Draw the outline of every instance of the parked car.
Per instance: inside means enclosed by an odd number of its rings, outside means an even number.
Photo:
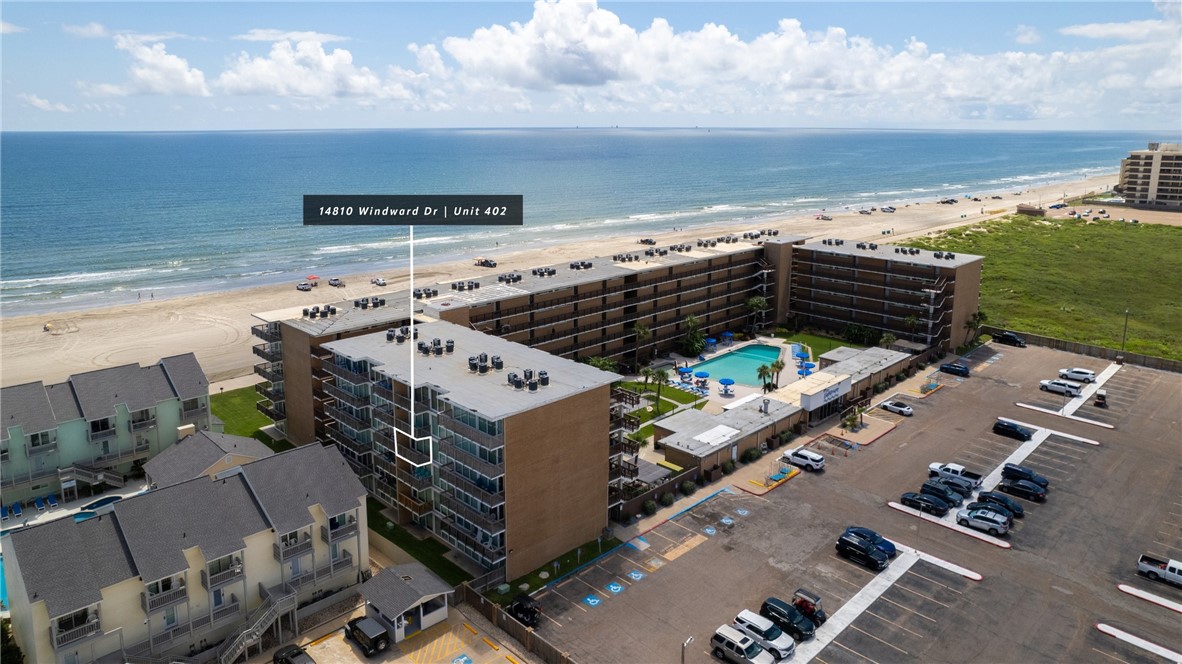
[[[1032,468],[1016,464],[1008,463],[1003,466],[1002,475],[1003,479],[1014,479],[1030,481],[1044,489],[1048,488],[1049,482],[1045,477],[1038,474]]]
[[[940,365],[940,371],[946,373],[963,377],[970,377],[970,368],[965,364],[957,362],[952,363],[945,363]]]
[[[911,406],[899,401],[885,401],[880,404],[880,407],[890,412],[896,413],[908,417],[913,415],[913,410]]]
[[[1032,482],[1025,480],[1002,480],[997,487],[997,490],[1006,493],[1037,502],[1043,502],[1046,498],[1046,491]]]
[[[1078,381],[1085,383],[1093,383],[1096,379],[1096,375],[1094,371],[1078,367],[1074,368],[1068,368],[1060,369],[1058,373],[1060,378],[1069,380]]]
[[[962,509],[957,513],[957,523],[962,526],[969,527],[986,532],[995,537],[1007,533],[1008,529],[1005,518],[998,513],[987,509],[972,510]]]
[[[541,608],[538,602],[527,594],[522,593],[517,595],[514,599],[508,606],[506,610],[510,615],[527,627],[536,627],[541,618]]]
[[[802,447],[799,447],[792,450],[785,451],[782,456],[783,461],[792,465],[797,466],[807,471],[814,471],[823,470],[825,466],[825,458],[820,454],[807,450]]]
[[[1005,507],[995,502],[983,501],[978,501],[967,504],[964,509],[969,511],[984,510],[989,510],[994,512],[1005,518],[1007,527],[1012,526],[1013,518],[1013,513]]]
[[[783,660],[792,656],[795,651],[795,640],[769,619],[749,610],[743,610],[735,618],[733,623],[736,628],[754,639],[764,650],[768,652],[777,660]]]
[[[774,597],[769,597],[762,603],[759,614],[769,619],[799,642],[810,639],[815,635],[815,626],[813,622],[803,615],[800,611],[790,604]]]
[[[1182,562],[1173,559],[1167,560],[1159,559],[1144,553],[1138,560],[1138,572],[1145,574],[1150,580],[1159,580],[1176,585],[1182,586]]]
[[[330,286],[335,287],[343,287],[344,283],[341,279],[337,278],[330,278],[328,282]]]
[[[386,280],[382,277],[376,277],[371,280],[371,284],[376,286],[383,287],[387,285]]]
[[[850,526],[845,529],[843,535],[852,535],[863,539],[871,543],[889,557],[894,558],[897,554],[897,550],[894,544],[890,541],[883,537],[875,531],[868,528],[857,526]]]
[[[733,626],[723,625],[717,629],[710,642],[714,657],[718,659],[736,664],[773,664],[777,661],[772,655],[764,650],[752,637],[742,633]]]
[[[934,496],[954,507],[958,507],[964,502],[961,494],[936,480],[932,479],[927,481],[921,486],[920,493]]]
[[[892,213],[896,212],[896,208],[892,206],[886,206],[882,208],[881,207],[881,211],[885,213]]]
[[[965,499],[969,499],[976,488],[971,482],[963,478],[951,477],[936,477],[928,480],[930,482],[934,482],[942,485],[950,489]]]
[[[350,620],[345,626],[345,636],[356,643],[367,657],[372,657],[385,651],[389,644],[389,636],[386,629],[372,617],[361,617]]]
[[[1027,346],[1025,339],[1014,333],[1009,331],[1005,331],[993,336],[993,340],[999,343],[1012,346],[1025,348]]]
[[[888,556],[872,543],[855,535],[843,534],[836,542],[836,551],[840,556],[863,565],[872,570],[879,571],[886,568],[889,562]]]
[[[1006,509],[1016,518],[1025,518],[1024,509],[1021,503],[1016,501],[1002,493],[990,491],[991,492],[980,492],[977,497],[978,501],[994,503]]]
[[[1073,397],[1080,396],[1083,387],[1080,383],[1059,379],[1053,380],[1044,380],[1040,381],[1040,388],[1041,390]]]
[[[924,513],[932,514],[938,517],[942,517],[946,515],[951,508],[950,504],[933,495],[911,492],[903,493],[900,499],[901,504]]]
[[[302,291],[312,291],[312,285],[308,282],[301,282],[296,285],[297,290]]]
[[[967,470],[963,465],[950,463],[946,464],[933,463],[929,465],[929,477],[948,477],[962,479],[970,483],[974,489],[979,487],[983,478],[980,474]]]
[[[1031,429],[1008,420],[998,419],[994,424],[992,429],[994,433],[1005,436],[1018,439],[1025,442],[1031,440],[1035,432]]]
[[[315,660],[302,648],[293,644],[281,648],[273,654],[273,664],[315,664]]]

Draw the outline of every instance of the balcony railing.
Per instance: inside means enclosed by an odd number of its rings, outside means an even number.
[[[236,582],[244,578],[244,572],[243,565],[239,563],[230,568],[214,574],[209,574],[206,570],[202,570],[201,575],[202,586],[207,590],[213,590],[227,584]]]
[[[344,459],[349,465],[353,471],[362,481],[364,483],[368,476],[372,475],[372,469],[365,463],[354,459],[347,455],[344,455]],[[364,457],[367,459],[370,457]]]
[[[60,632],[55,629],[52,630],[54,639],[55,648],[59,649],[66,645],[75,643],[84,639],[95,635],[101,632],[99,620],[96,619],[81,626]]]
[[[371,423],[334,406],[325,405],[324,410],[325,414],[343,424],[359,432],[373,428]]]
[[[441,530],[455,538],[485,557],[494,564],[505,558],[505,549],[501,547],[494,547],[482,542],[451,519],[445,518],[439,521]]]
[[[400,506],[409,511],[416,516],[423,517],[431,513],[433,509],[431,504],[427,502],[415,499],[409,495],[405,494],[395,494],[396,501]]]
[[[88,431],[88,440],[91,442],[97,442],[110,439],[116,437],[118,432],[116,428],[113,427],[99,431],[92,430]]]
[[[609,481],[613,481],[624,478],[635,479],[638,477],[639,473],[638,465],[621,457],[611,459],[609,466]]]
[[[368,396],[358,396],[332,383],[328,383],[323,386],[324,391],[331,396],[355,407],[362,408],[367,407],[371,404]]]
[[[379,397],[386,400],[386,401],[393,402],[394,400],[392,388],[379,382],[373,383],[371,388],[373,393]]]
[[[610,417],[610,429],[613,430],[623,429],[630,432],[635,432],[640,428],[641,424],[639,417],[629,414],[623,414]]]
[[[498,518],[490,514],[479,511],[461,502],[448,493],[443,493],[441,497],[441,502],[446,508],[462,517],[470,523],[486,531],[492,536],[505,530],[504,518]]]
[[[503,465],[494,464],[484,460],[478,456],[470,453],[457,445],[449,435],[440,441],[440,452],[491,479],[495,479],[504,475],[505,471]]]
[[[442,480],[487,504],[492,508],[505,503],[505,496],[503,491],[499,492],[491,491],[480,486],[474,482],[456,472],[453,468],[454,464],[447,464],[438,468]]]
[[[439,413],[438,418],[439,425],[448,429],[491,450],[499,449],[504,446],[504,435],[492,435],[464,423],[447,413]]]
[[[639,444],[632,440],[622,436],[614,436],[609,443],[609,456],[614,456],[618,454],[636,454],[639,450]]]
[[[132,431],[139,431],[155,427],[157,424],[157,419],[153,417],[148,419],[135,421],[131,421],[130,426]]]
[[[275,559],[281,563],[305,554],[311,551],[313,546],[312,539],[309,537],[296,544],[286,546],[282,546],[278,543],[273,543],[273,554]]]
[[[119,449],[113,452],[106,454],[94,456],[93,465],[97,468],[108,468],[128,460],[133,460],[146,457],[150,455],[150,443],[144,442],[129,449]]]
[[[332,375],[355,385],[366,384],[371,382],[367,375],[356,372],[330,362],[325,362],[322,366],[323,369]]]
[[[329,439],[351,450],[358,455],[369,454],[372,450],[372,443],[365,441],[358,441],[351,438],[339,430],[335,427],[331,425],[325,428]]]
[[[255,385],[255,391],[264,398],[271,401],[285,401],[285,391],[281,388],[276,389],[273,383],[259,383]]]
[[[634,408],[640,405],[642,398],[639,393],[623,388],[616,387],[611,390],[611,401],[614,403],[620,403]]]
[[[321,540],[327,543],[337,542],[352,536],[358,532],[358,522],[354,521],[330,530],[328,526],[321,526]]]
[[[427,489],[432,487],[432,477],[428,466],[420,470],[409,470],[395,467],[394,473],[398,481],[400,481],[415,489]]]
[[[253,346],[253,353],[263,359],[269,362],[277,362],[282,361],[282,352],[279,350],[273,349],[270,344],[261,344]]]
[[[283,363],[261,363],[254,365],[254,372],[258,375],[271,382],[278,382],[284,380]]]
[[[8,447],[3,447],[5,448],[0,448],[0,462],[8,462],[10,457]]]
[[[277,408],[273,404],[266,401],[261,401],[256,403],[256,409],[270,419],[277,422],[281,421],[286,419],[285,411]]]
[[[187,599],[187,588],[182,585],[179,587],[153,595],[149,595],[146,591],[141,593],[141,604],[145,613],[151,613],[181,603]]]
[[[29,456],[35,456],[58,451],[58,446],[57,441],[34,446],[30,445],[27,450]]]
[[[281,338],[279,330],[270,328],[269,324],[260,324],[251,326],[252,334],[256,337],[268,342],[279,342]]]

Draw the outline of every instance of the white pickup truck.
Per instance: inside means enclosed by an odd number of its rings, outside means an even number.
[[[967,470],[963,465],[948,463],[949,464],[933,463],[929,465],[929,477],[933,478],[938,477],[943,477],[958,478],[971,483],[974,489],[979,488],[983,479],[981,475]]]
[[[1175,560],[1161,560],[1144,553],[1138,560],[1138,570],[1152,580],[1161,580],[1175,585],[1182,586],[1182,562]]]

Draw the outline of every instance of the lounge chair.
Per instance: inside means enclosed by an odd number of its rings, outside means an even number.
[[[39,497],[35,497],[34,500],[35,505],[38,512],[44,512],[46,508],[43,500]]]
[[[23,516],[23,511],[20,503],[13,503],[10,507],[12,514],[15,519],[21,519]]]
[[[10,518],[9,515],[10,508],[8,506],[0,505],[0,521],[6,521]]]
[[[58,501],[54,495],[50,494],[51,495],[47,495],[45,499],[50,509],[56,509],[59,505]]]

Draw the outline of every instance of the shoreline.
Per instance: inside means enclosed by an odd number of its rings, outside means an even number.
[[[292,283],[256,286],[90,309],[0,318],[0,385],[9,386],[33,381],[58,382],[72,374],[133,362],[148,365],[170,355],[194,352],[212,382],[248,375],[260,360],[252,354],[252,346],[263,342],[251,335],[250,326],[261,322],[252,314],[287,307],[321,304],[398,291],[409,287],[410,275],[406,268],[383,274],[388,285],[380,288],[369,283],[371,274],[339,275],[347,286],[340,288],[329,287],[325,279],[311,292],[296,291]],[[1064,192],[1069,196],[1103,190],[1116,182],[1116,173],[1065,183],[1056,183],[1014,194],[1012,190],[978,194],[982,201],[947,205],[925,201],[897,205],[897,212],[862,215],[855,209],[830,210],[831,221],[816,220],[813,213],[750,221],[736,221],[664,232],[653,230],[646,234],[665,245],[749,230],[775,228],[783,235],[823,236],[891,243],[941,230],[971,224],[1013,213],[1018,203],[1056,202]],[[516,250],[509,246],[481,253],[499,262],[497,269],[474,267],[471,257],[417,261],[413,279],[419,284],[492,277],[505,272],[637,250],[640,235],[625,238],[602,235],[594,239]],[[54,331],[44,331],[45,323],[53,323]]]

